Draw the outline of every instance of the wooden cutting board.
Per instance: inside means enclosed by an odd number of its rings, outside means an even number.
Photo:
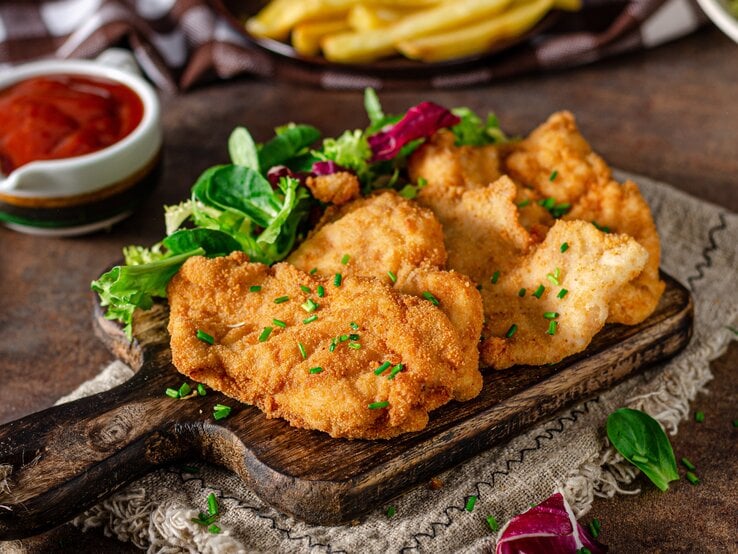
[[[33,414],[0,427],[0,480],[8,474],[7,489],[0,487],[0,540],[23,538],[65,522],[152,469],[184,459],[200,458],[235,471],[262,499],[278,509],[310,523],[335,524],[350,521],[408,489],[547,418],[559,410],[594,395],[639,370],[676,354],[690,341],[694,308],[688,290],[665,274],[666,291],[655,313],[642,324],[631,327],[610,324],[600,332],[586,351],[555,365],[485,372],[485,387],[478,397],[466,403],[452,402],[432,413],[428,428],[387,441],[339,440],[320,432],[292,428],[284,420],[266,418],[258,409],[236,402],[210,390],[206,396],[177,401],[163,394],[167,387],[178,388],[184,379],[172,365],[167,331],[168,311],[164,303],[140,315],[135,322],[135,340],[129,344],[118,325],[103,318],[100,306],[95,304],[95,331],[117,357],[138,371],[129,381],[111,390]],[[234,406],[231,416],[219,422],[212,419],[213,405],[218,402]]]

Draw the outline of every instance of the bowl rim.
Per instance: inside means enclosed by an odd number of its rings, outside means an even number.
[[[17,179],[25,173],[33,171],[49,172],[54,171],[67,171],[109,160],[123,152],[150,133],[157,132],[160,124],[160,104],[156,92],[143,78],[133,73],[100,62],[89,60],[40,60],[9,68],[0,75],[0,92],[26,79],[46,75],[80,75],[112,80],[130,88],[141,100],[143,107],[143,114],[140,122],[129,134],[118,141],[102,149],[82,155],[65,158],[45,160],[35,160],[23,165],[6,175],[0,173],[0,193],[9,196],[25,196],[24,191],[2,186]],[[153,157],[158,152],[152,152]]]
[[[696,0],[703,11],[722,32],[731,38],[734,42],[738,43],[738,18],[734,17],[727,9],[727,8],[721,0]]]

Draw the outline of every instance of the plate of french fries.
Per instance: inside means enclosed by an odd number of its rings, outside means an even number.
[[[414,65],[442,65],[461,63],[497,52],[529,38],[552,24],[562,12],[580,10],[582,0],[272,0],[268,2],[231,1],[224,3],[248,36],[258,44],[276,53],[305,60],[352,66],[391,66],[392,61],[412,61]]]

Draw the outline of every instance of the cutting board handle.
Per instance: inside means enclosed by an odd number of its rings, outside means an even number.
[[[176,460],[192,452],[199,432],[198,425],[188,425],[200,420],[213,399],[206,396],[180,400],[170,398],[163,393],[167,387],[178,387],[182,380],[175,370],[148,369],[145,365],[133,378],[114,389],[42,411],[0,426],[0,540],[22,538],[62,524],[136,478],[156,467]]]

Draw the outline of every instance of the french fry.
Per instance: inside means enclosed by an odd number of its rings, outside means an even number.
[[[356,31],[365,31],[382,28],[398,21],[413,12],[409,9],[397,9],[386,6],[364,3],[355,5],[349,12],[347,18],[350,27]]]
[[[512,0],[455,0],[415,13],[385,28],[362,32],[342,33],[326,37],[321,44],[325,57],[333,62],[356,62],[369,61],[392,54],[396,51],[395,44],[401,42],[460,27],[501,12],[509,6]]]
[[[521,35],[535,26],[552,7],[555,0],[535,0],[526,3],[520,2],[513,5],[509,10],[486,21],[460,29],[449,32],[431,35],[413,40],[402,41],[398,45],[399,51],[407,57],[428,62],[435,62],[473,55],[486,51],[495,43]]]
[[[330,19],[346,15],[353,5],[357,4],[359,0],[274,0],[255,16],[247,20],[246,25],[247,31],[254,36],[282,40],[286,40],[291,29],[299,23],[311,20]]]
[[[300,54],[306,56],[312,56],[317,55],[320,51],[320,42],[322,38],[328,35],[345,31],[350,29],[348,22],[344,19],[319,21],[300,23],[294,27],[291,38],[294,49]]]

